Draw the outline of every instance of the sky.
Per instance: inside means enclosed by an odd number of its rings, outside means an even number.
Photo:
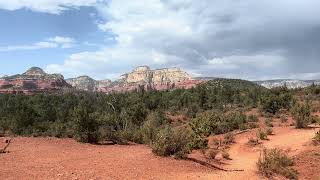
[[[129,72],[136,66],[147,65],[152,68],[179,67],[194,76],[238,78],[252,80],[281,79],[320,79],[320,4],[319,0],[200,0],[51,0],[0,0],[0,76],[21,73],[33,66],[38,66],[50,73],[61,73],[67,78],[83,75],[88,75],[96,79],[115,79],[125,72]]]

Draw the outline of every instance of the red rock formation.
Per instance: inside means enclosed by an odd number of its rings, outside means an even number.
[[[86,91],[94,91],[106,93],[119,93],[137,91],[163,90],[180,89],[189,89],[207,81],[204,80],[195,80],[188,74],[178,68],[169,68],[154,70],[150,70],[150,68],[146,66],[136,68],[133,72],[124,75],[118,80],[113,82],[109,81],[97,81],[85,76],[79,78],[67,80],[74,86],[75,89]],[[72,86],[67,83],[62,75],[58,74],[47,74],[41,68],[33,67],[24,73],[12,76],[4,77],[0,79],[0,93],[15,94],[32,94],[40,92],[54,92],[68,88],[72,88]]]
[[[3,77],[0,81],[0,93],[15,94],[32,94],[38,92],[51,92],[63,89],[64,88],[71,88],[71,86],[65,82],[65,81],[62,75],[56,74],[46,74],[43,70],[39,68],[33,67],[26,72],[20,75],[20,74],[12,76]]]
[[[118,85],[110,87],[106,87],[102,88],[99,89],[100,92],[109,93],[118,93],[127,92],[138,91],[141,89],[143,89],[147,91],[150,90],[157,90],[159,91],[177,89],[190,89],[206,82],[205,80],[194,80],[190,79],[192,80],[185,80],[173,83],[152,84],[126,84]]]

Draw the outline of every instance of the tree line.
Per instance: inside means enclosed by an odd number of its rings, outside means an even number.
[[[227,79],[216,79],[191,89],[180,89],[164,91],[146,91],[140,90],[136,92],[117,94],[109,94],[82,92],[63,93],[58,95],[36,94],[31,96],[0,94],[0,132],[26,136],[49,136],[74,138],[80,142],[97,143],[104,141],[120,144],[125,144],[129,142],[148,144],[152,146],[155,153],[162,155],[174,155],[181,157],[192,149],[203,148],[207,146],[206,137],[212,134],[225,133],[237,129],[255,128],[250,126],[250,119],[244,113],[246,109],[259,107],[265,112],[276,114],[281,108],[289,109],[294,103],[293,92],[285,88],[269,90],[248,81]],[[175,115],[180,113],[187,117],[187,121],[173,124],[167,114]]]

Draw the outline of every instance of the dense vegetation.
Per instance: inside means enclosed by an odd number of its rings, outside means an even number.
[[[120,94],[108,94],[80,92],[66,93],[58,95],[38,94],[30,96],[20,95],[0,95],[0,133],[4,132],[19,135],[70,137],[82,142],[97,143],[104,141],[111,141],[118,144],[124,144],[130,142],[142,143],[151,145],[155,153],[161,155],[173,155],[180,157],[196,148],[205,148],[207,144],[206,137],[212,134],[226,133],[236,129],[256,128],[251,124],[257,121],[257,117],[252,116],[248,118],[243,112],[249,109],[258,107],[265,112],[275,114],[282,109],[290,109],[294,104],[293,92],[285,88],[269,90],[248,81],[224,79],[216,79],[195,88],[186,90],[180,89],[169,91],[156,91],[146,92],[142,89],[136,92]],[[187,120],[182,122],[175,122],[171,117],[176,115],[184,115]]]

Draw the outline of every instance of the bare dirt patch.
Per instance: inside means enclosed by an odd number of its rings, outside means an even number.
[[[1,164],[0,171],[0,179],[206,179],[207,174],[214,176],[216,170],[211,169],[190,161],[180,160],[175,160],[171,158],[164,158],[155,156],[148,147],[141,145],[121,146],[117,145],[111,146],[102,146],[78,143],[70,139],[42,138],[25,138],[19,137],[14,139],[9,149],[10,153],[0,154],[0,160]]]
[[[301,179],[307,179],[319,176],[319,172],[312,166],[319,167],[319,161],[318,156],[302,156],[307,152],[307,154],[314,154],[314,149],[310,149],[310,142],[317,129],[310,129],[298,130],[291,127],[274,127],[275,135],[269,136],[270,140],[263,143],[255,147],[249,147],[247,144],[249,137],[255,136],[255,129],[235,136],[235,143],[230,146],[229,152],[231,160],[221,160],[219,164],[212,162],[226,169],[242,169],[245,171],[227,172],[222,171],[202,165],[196,162],[184,160],[177,160],[170,158],[156,157],[151,151],[149,147],[142,145],[131,145],[127,146],[113,145],[94,145],[78,143],[71,139],[43,138],[27,138],[19,137],[15,138],[8,149],[9,153],[0,154],[0,179],[264,179],[256,174],[256,163],[261,151],[262,147],[272,148],[276,147],[288,150],[290,156],[297,157],[297,163],[296,167],[300,174]],[[205,161],[199,152],[195,152],[190,156],[200,160]],[[0,147],[6,144],[3,143],[4,138],[0,138]],[[307,165],[310,160],[316,164]]]
[[[301,179],[305,179],[316,180],[320,179],[320,174],[319,170],[320,164],[320,146],[315,146],[317,147],[312,147],[309,149],[302,152],[295,156],[294,161],[295,159],[296,164],[295,169],[298,170]]]

